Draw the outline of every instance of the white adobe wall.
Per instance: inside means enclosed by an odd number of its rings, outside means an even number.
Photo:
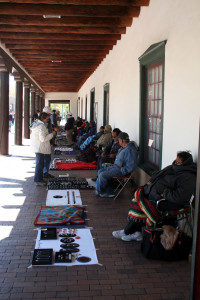
[[[45,106],[47,106],[49,100],[70,100],[70,110],[75,118],[77,117],[77,104],[78,94],[76,93],[65,93],[59,92],[61,93],[46,93],[45,96]]]
[[[200,103],[200,78],[199,74],[200,66],[200,0],[150,0],[150,7],[143,7],[139,18],[133,20],[132,27],[127,29],[127,32],[104,60],[100,66],[86,82],[77,95],[85,100],[85,96],[88,95],[88,116],[90,107],[90,90],[95,87],[95,102],[98,102],[98,124],[101,125],[103,121],[103,87],[105,83],[110,83],[110,123],[113,127],[118,127],[122,130],[128,132],[131,138],[139,143],[139,64],[138,59],[147,49],[150,45],[167,39],[165,62],[164,121],[163,146],[162,167],[164,167],[172,162],[178,150],[185,150],[190,149],[195,159],[197,158]]]

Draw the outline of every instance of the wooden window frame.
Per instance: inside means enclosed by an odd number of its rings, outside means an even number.
[[[151,45],[139,58],[140,66],[140,127],[140,131],[139,129],[140,136],[139,140],[140,148],[139,163],[139,167],[145,171],[149,176],[156,170],[161,169],[162,157],[163,132],[163,122],[164,100],[164,85],[165,63],[165,49],[166,41],[162,41],[162,42]],[[154,167],[146,161],[145,144],[148,141],[145,141],[145,133],[147,129],[146,126],[147,126],[146,121],[146,115],[147,93],[147,68],[161,62],[163,67],[162,70],[162,110],[161,114],[162,118],[161,123],[161,127],[160,154],[159,167],[157,168]]]

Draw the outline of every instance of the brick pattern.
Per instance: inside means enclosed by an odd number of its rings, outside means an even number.
[[[112,199],[100,198],[90,190],[81,190],[82,202],[87,205],[87,213],[95,244],[100,265],[68,267],[38,267],[28,268],[31,261],[31,252],[34,248],[37,232],[34,227],[33,223],[41,205],[45,203],[47,190],[42,187],[37,187],[33,184],[34,162],[34,156],[29,152],[28,139],[25,146],[11,147],[13,155],[9,157],[1,157],[0,162],[3,167],[0,171],[0,190],[3,197],[1,202],[0,215],[1,236],[0,245],[0,299],[46,299],[51,300],[55,299],[62,300],[70,299],[75,300],[117,300],[132,299],[136,300],[163,299],[189,299],[190,271],[190,265],[187,261],[169,263],[160,261],[155,261],[144,258],[140,251],[140,243],[134,242],[123,242],[112,237],[112,231],[125,227],[127,214],[131,197],[129,191],[124,191],[116,201]],[[72,176],[89,178],[96,176],[96,172],[88,170],[84,171],[51,171],[55,175],[68,173]],[[6,234],[9,228],[10,234]]]

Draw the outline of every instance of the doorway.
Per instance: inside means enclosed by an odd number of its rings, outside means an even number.
[[[60,120],[60,125],[63,126],[64,126],[67,120],[67,114],[70,110],[70,100],[51,100],[49,101],[49,105],[51,109],[51,110],[55,110],[60,112],[61,122]]]

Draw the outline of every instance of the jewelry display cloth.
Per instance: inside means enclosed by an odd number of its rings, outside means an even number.
[[[56,206],[73,205],[82,205],[82,202],[80,192],[77,188],[77,190],[67,189],[69,190],[48,190],[47,195],[46,202],[46,206]]]
[[[34,222],[35,227],[36,226],[59,226],[82,225],[87,226],[86,222],[85,218],[86,220],[85,208],[80,206],[73,206],[69,205],[61,206],[45,206],[43,205],[40,210]]]
[[[84,169],[94,169],[95,171],[96,167],[97,169],[96,162],[87,163],[85,162],[78,162],[70,163],[56,162],[55,165],[55,169],[60,170],[70,170],[75,169],[79,170]]]
[[[80,251],[76,253],[73,253],[73,259],[71,263],[55,263],[55,261],[52,265],[48,265],[49,267],[60,266],[69,266],[86,265],[90,265],[99,264],[97,256],[95,247],[90,229],[78,229],[74,231],[78,237],[81,237],[79,239],[75,239],[75,243],[78,243]],[[55,256],[55,252],[57,252],[61,249],[60,245],[63,243],[60,240],[63,238],[58,236],[57,240],[40,240],[41,234],[41,229],[39,229],[38,232],[37,238],[36,240],[35,249],[53,249],[54,253],[54,257]],[[75,259],[82,256],[85,256],[90,258],[91,259],[89,262],[81,263]],[[64,228],[57,230],[57,234],[59,235],[60,232],[63,232]],[[39,266],[41,265],[36,265]]]
[[[54,150],[54,154],[56,155],[60,154],[73,155],[77,155],[78,153],[78,152],[73,150],[73,148],[67,147],[55,147]]]

